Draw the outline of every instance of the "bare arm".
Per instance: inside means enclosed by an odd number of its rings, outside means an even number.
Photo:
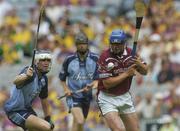
[[[123,74],[119,74],[119,75],[114,77],[110,77],[104,80],[103,81],[104,87],[108,89],[111,88],[115,87],[116,86],[126,79],[127,78],[135,75],[136,69],[135,70],[136,65],[135,64],[131,66],[127,71],[122,73]]]
[[[142,75],[147,75],[148,71],[148,66],[144,64],[142,64],[138,69],[137,67],[137,71]]]
[[[148,72],[148,66],[142,63],[137,67],[137,71],[142,75],[146,75]]]
[[[50,106],[48,102],[48,100],[46,97],[45,99],[41,99],[42,108],[44,113],[45,118],[44,118],[50,125],[52,130],[53,128],[54,130],[54,125],[52,120],[51,119],[51,113]]]
[[[104,80],[103,79],[103,83],[105,87],[105,88],[110,89],[108,88],[112,88],[116,86],[126,79],[127,78],[131,76],[135,75],[135,66],[137,65],[132,65],[127,71],[119,75],[114,77],[110,77]]]
[[[142,63],[142,62],[139,57],[138,58],[134,60],[134,62],[137,66],[137,71],[142,75],[146,75],[148,71],[148,66],[146,64]]]
[[[14,81],[12,82],[18,87],[24,84],[25,81],[29,79],[33,76],[33,70],[30,66],[27,70],[27,72],[19,75],[17,76],[16,77]]]
[[[42,108],[44,113],[45,118],[46,116],[50,116],[51,115],[50,108],[49,104],[47,99],[41,99]]]
[[[116,86],[127,78],[129,76],[125,73],[122,73],[122,74],[115,77],[111,77],[107,79],[103,80],[103,83],[104,87],[108,89]]]
[[[89,87],[93,89],[96,89],[98,86],[98,80],[94,80],[93,82],[87,85],[87,87]]]
[[[66,85],[66,81],[61,81],[64,91],[64,93],[68,96],[72,95],[72,93],[68,86]]]
[[[84,87],[84,92],[87,92],[91,89],[96,89],[98,86],[98,80],[95,80],[91,83],[86,85],[85,89]]]

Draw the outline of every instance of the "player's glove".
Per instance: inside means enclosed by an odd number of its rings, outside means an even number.
[[[51,129],[54,129],[54,123],[52,121],[50,116],[46,116],[44,119],[51,125]]]

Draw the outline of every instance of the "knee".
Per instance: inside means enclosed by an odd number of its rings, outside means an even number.
[[[134,126],[126,127],[127,129],[127,131],[133,131],[131,130],[136,131],[140,131],[140,127],[141,126],[138,125]]]
[[[126,131],[125,127],[122,127],[118,126],[113,129],[111,130],[116,131]]]
[[[74,120],[74,124],[75,123],[79,125],[83,125],[85,123],[85,119],[77,119],[79,120]]]
[[[45,125],[43,125],[42,130],[45,131],[52,131],[51,126],[49,123]]]
[[[123,127],[119,127],[121,128],[117,128],[117,131],[125,131],[127,130]]]
[[[78,126],[79,125],[82,125],[86,122],[83,120],[81,121],[77,121]]]

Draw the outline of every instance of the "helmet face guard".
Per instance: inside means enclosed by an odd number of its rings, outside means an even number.
[[[87,36],[85,35],[87,34],[82,33],[78,33],[75,38],[75,41],[76,45],[81,44],[88,44],[89,41]]]
[[[127,36],[126,35],[124,31],[122,30],[116,29],[118,30],[113,30],[109,38],[110,45],[110,49],[113,54],[121,54],[124,50],[124,48],[126,41]]]
[[[49,51],[39,50],[41,51],[37,51],[37,53],[35,55],[35,64],[37,68],[41,73],[45,73],[45,74],[49,72],[50,71],[52,62],[51,63],[52,59],[52,56],[50,52]]]
[[[87,34],[82,33],[78,33],[75,38],[75,43],[77,48],[77,52],[83,55],[87,53],[88,49],[88,45],[89,41],[87,36],[85,35]]]

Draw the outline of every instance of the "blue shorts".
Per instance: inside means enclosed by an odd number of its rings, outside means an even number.
[[[15,111],[6,113],[8,117],[9,120],[16,125],[21,127],[25,130],[26,130],[25,126],[25,122],[27,118],[31,115],[33,115],[37,116],[37,115],[33,109],[31,108],[30,108],[26,110]]]
[[[85,98],[79,98],[67,97],[66,99],[67,105],[69,108],[69,113],[71,110],[71,108],[76,107],[80,107],[81,108],[83,112],[84,118],[88,118],[87,117],[89,110],[90,104],[90,100],[86,100]]]

